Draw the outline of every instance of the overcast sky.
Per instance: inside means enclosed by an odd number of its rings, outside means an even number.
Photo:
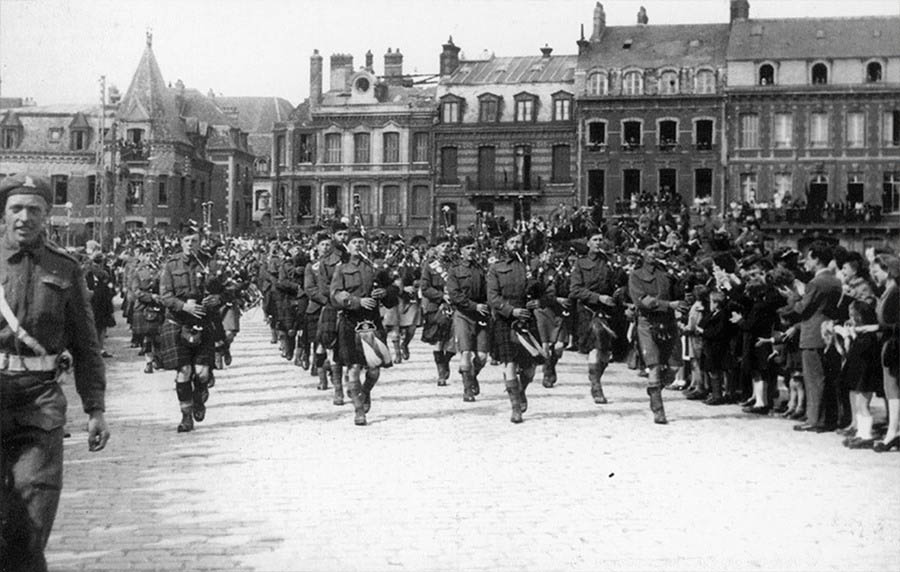
[[[280,96],[296,105],[308,95],[309,57],[315,47],[325,56],[326,90],[329,54],[337,52],[353,54],[356,67],[362,66],[366,50],[374,52],[376,73],[383,73],[383,55],[389,47],[403,51],[405,72],[434,73],[438,70],[438,55],[449,34],[470,57],[488,50],[499,56],[538,54],[540,47],[548,43],[557,54],[575,53],[581,23],[590,35],[594,0],[67,0],[0,0],[0,96],[32,98],[40,105],[60,103],[93,103],[99,100],[98,77],[104,75],[124,93],[144,49],[146,29],[152,29],[154,51],[166,82],[182,79],[186,86],[227,95]],[[729,0],[604,0],[608,25],[632,25],[641,4],[647,8],[650,24],[728,22]],[[900,14],[900,0],[750,0],[752,18]]]

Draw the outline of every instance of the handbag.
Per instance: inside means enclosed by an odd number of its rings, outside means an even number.
[[[657,344],[666,344],[670,343],[674,340],[676,332],[674,326],[668,321],[662,321],[654,320],[649,322],[651,336]]]

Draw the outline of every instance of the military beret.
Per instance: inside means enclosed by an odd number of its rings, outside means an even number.
[[[354,230],[349,233],[347,238],[348,242],[353,240],[356,239],[365,239],[365,236],[358,230]]]
[[[34,195],[41,196],[47,202],[48,206],[52,204],[52,195],[50,183],[45,177],[23,173],[5,177],[0,183],[0,206],[5,207],[7,197],[15,194]]]
[[[342,222],[337,222],[333,224],[333,232],[346,231],[348,230],[348,226],[346,223]]]
[[[321,233],[316,234],[315,240],[316,244],[318,244],[324,241],[328,241],[332,239],[331,238],[328,234],[324,232],[319,232]]]
[[[461,248],[477,243],[474,237],[467,235],[460,238],[458,242],[459,247]]]

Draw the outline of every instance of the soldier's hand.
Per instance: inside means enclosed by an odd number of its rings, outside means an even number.
[[[213,308],[217,307],[221,305],[221,296],[217,295],[208,295],[202,299],[202,304],[204,308]]]
[[[184,312],[192,315],[198,318],[202,318],[205,314],[204,308],[193,299],[188,299],[184,304],[182,308]]]
[[[110,437],[110,433],[102,411],[95,411],[90,414],[88,424],[88,441],[89,451],[95,452],[102,450],[106,445]]]
[[[416,292],[416,287],[411,285],[403,287],[403,289],[406,293],[410,295],[414,295]]]
[[[481,314],[484,315],[488,315],[489,313],[489,309],[488,305],[483,303],[478,303],[480,304],[476,304],[476,311]]]
[[[616,304],[615,303],[613,297],[608,295],[601,295],[603,294],[599,295],[599,299],[600,303],[608,306],[612,306]]]
[[[571,300],[568,298],[561,297],[557,297],[556,300],[558,304],[567,309],[571,307]]]
[[[383,298],[386,294],[386,290],[383,288],[376,288],[372,290],[371,297],[377,300]]]
[[[374,309],[377,305],[377,300],[373,298],[369,297],[364,297],[360,299],[360,304],[364,309],[369,310]]]
[[[540,300],[529,300],[526,304],[526,308],[529,310],[539,309],[540,307]]]
[[[528,309],[520,308],[515,308],[512,312],[512,316],[517,319],[530,319],[531,313]]]

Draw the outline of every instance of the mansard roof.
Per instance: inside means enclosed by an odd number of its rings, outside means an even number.
[[[151,47],[148,42],[128,89],[118,108],[117,118],[123,122],[151,122],[150,137],[155,140],[174,141],[190,144],[185,134],[184,125],[176,106],[174,96],[166,86]]]
[[[4,113],[2,120],[0,120],[0,126],[10,128],[19,128],[24,127],[16,112],[12,110],[10,110]]]
[[[660,68],[668,66],[694,68],[705,65],[716,67],[725,66],[729,37],[729,24],[687,24],[683,25],[649,25],[615,26],[605,28],[599,41],[591,42],[587,51],[579,57],[579,65],[587,70],[594,67],[603,68]]]
[[[236,111],[237,126],[249,134],[262,133],[271,133],[274,123],[287,120],[291,115],[293,108],[292,104],[285,99],[278,97],[232,97],[216,96],[215,102],[226,114],[231,110]]]
[[[384,90],[375,102],[363,102],[360,106],[376,106],[380,104],[403,105],[413,108],[431,108],[434,104],[435,86],[408,86],[392,84],[383,82],[376,85],[376,93],[380,90]],[[344,106],[348,105],[348,92],[341,90],[332,90],[323,94],[320,106],[327,107]]]
[[[179,115],[183,118],[194,118],[207,125],[225,125],[237,127],[237,122],[222,111],[214,98],[209,97],[194,89],[187,89],[169,88],[178,107]]]
[[[570,55],[548,56],[537,55],[538,56],[492,57],[485,60],[462,60],[456,70],[447,78],[441,81],[444,85],[481,85],[535,83],[557,83],[573,81],[578,56]]]
[[[755,19],[734,22],[727,53],[728,60],[832,58],[861,58],[895,56],[900,55],[900,16],[869,16],[865,17],[835,18]]]
[[[89,129],[92,127],[83,113],[79,111],[75,115],[68,127],[71,129]]]

